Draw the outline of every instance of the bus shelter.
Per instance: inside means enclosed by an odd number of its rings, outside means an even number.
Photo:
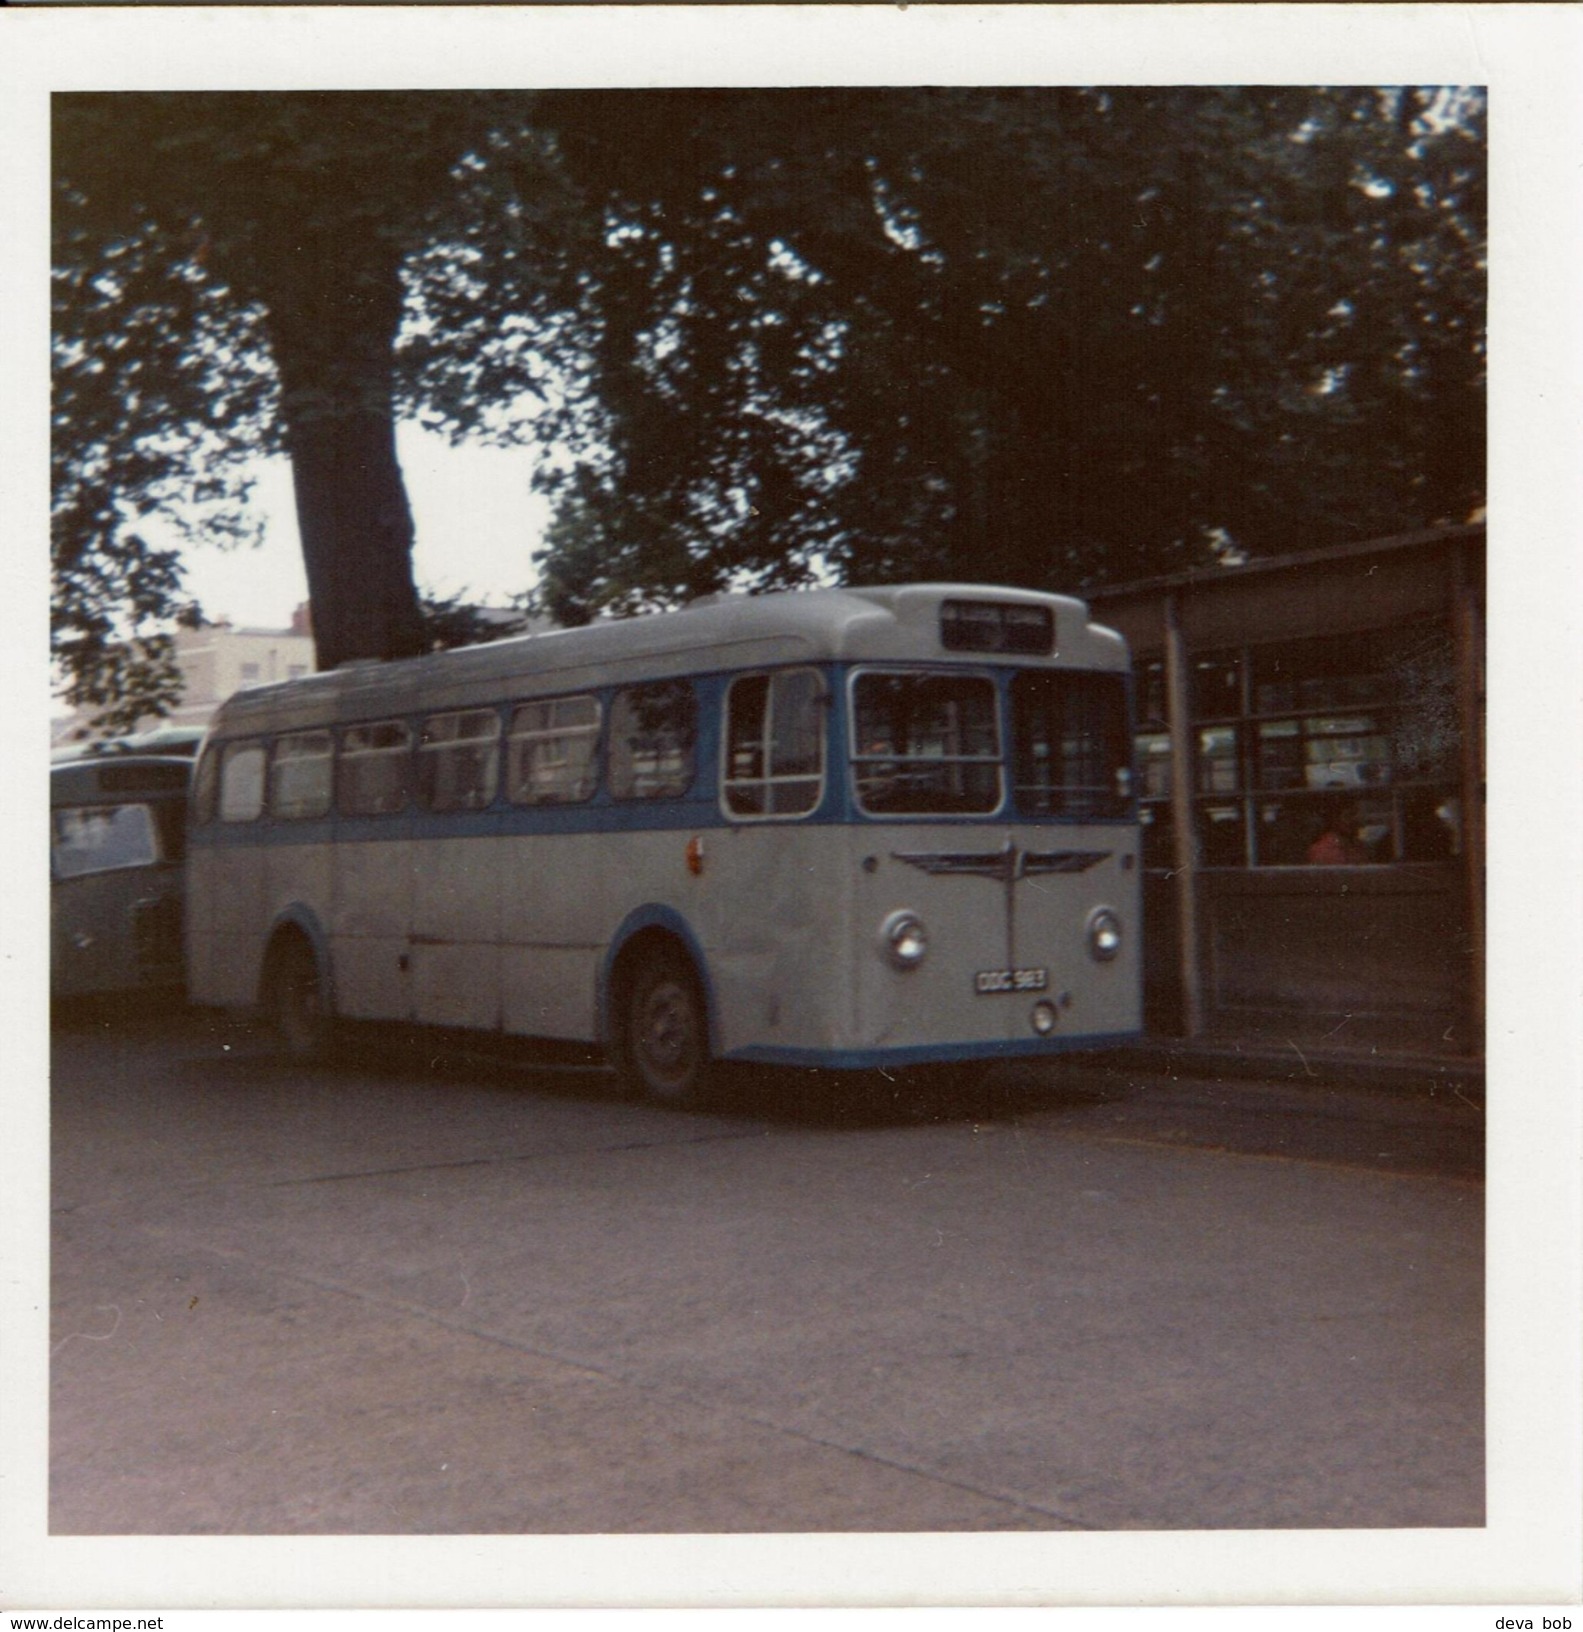
[[[1137,669],[1137,762],[1144,829],[1147,1020],[1152,1034],[1237,1046],[1282,1046],[1375,1056],[1481,1058],[1483,1050],[1484,527],[1445,528],[1089,591],[1095,617],[1126,635]]]

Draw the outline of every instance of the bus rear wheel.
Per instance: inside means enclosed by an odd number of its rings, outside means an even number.
[[[628,986],[622,1054],[623,1071],[631,1087],[652,1102],[676,1108],[697,1108],[707,1103],[710,1071],[706,1014],[697,977],[684,954],[662,948],[643,955]]]
[[[264,990],[264,1009],[286,1058],[304,1064],[320,1059],[328,1052],[331,1022],[323,996],[317,960],[311,947],[299,935],[291,934],[277,942],[269,955]]]

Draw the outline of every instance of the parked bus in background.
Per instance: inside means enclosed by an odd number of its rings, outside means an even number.
[[[183,980],[182,890],[188,791],[193,765],[191,758],[104,751],[61,760],[51,766],[51,995],[71,997],[141,988],[180,988]]]
[[[1126,647],[1072,598],[970,585],[711,596],[684,609],[391,663],[363,664],[237,694],[214,716],[194,781],[187,926],[194,1001],[234,1007],[263,1002],[293,1053],[313,1053],[333,1019],[399,1021],[530,1037],[602,1051],[636,1089],[663,1103],[698,1103],[715,1061],[859,1069],[1049,1053],[1133,1037],[1140,1031],[1139,878]]]

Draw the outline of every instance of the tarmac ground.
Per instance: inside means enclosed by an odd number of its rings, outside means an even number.
[[[1482,1118],[1476,1100],[1325,1081],[1183,1076],[1140,1056],[974,1073],[933,1084],[743,1075],[718,1112],[682,1116],[623,1100],[602,1076],[563,1076],[395,1038],[310,1069],[283,1064],[244,1026],[181,1011],[63,1017],[53,1039],[51,1530],[55,1535],[606,1534],[1465,1527],[1484,1523]]]

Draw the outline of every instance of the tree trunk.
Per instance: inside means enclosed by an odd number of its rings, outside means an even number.
[[[292,463],[298,523],[305,563],[318,668],[325,670],[357,658],[389,659],[415,655],[425,650],[422,621],[411,565],[414,529],[396,453],[392,418],[371,413],[348,411],[287,421],[286,440]]]
[[[268,292],[269,324],[281,386],[281,414],[293,478],[318,666],[322,671],[354,659],[392,659],[425,651],[422,616],[412,572],[413,522],[396,453],[392,385],[394,345],[402,307],[399,254],[381,243],[353,243],[342,240],[299,243],[279,287]]]

